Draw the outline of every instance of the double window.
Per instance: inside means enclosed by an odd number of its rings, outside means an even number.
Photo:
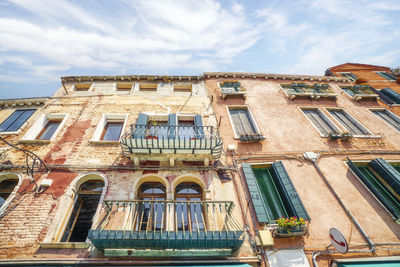
[[[31,116],[36,110],[34,109],[24,109],[22,110],[16,110],[4,121],[0,124],[0,132],[14,132],[20,129],[20,128]]]
[[[138,194],[138,212],[134,216],[136,219],[136,224],[135,229],[138,231],[143,231],[166,230],[166,227],[168,219],[167,214],[174,209],[174,228],[178,231],[193,231],[204,230],[205,225],[203,220],[204,218],[204,210],[201,202],[203,198],[203,192],[199,184],[186,182],[179,184],[176,188],[174,206],[172,207],[170,202],[166,202],[166,190],[163,184],[156,182],[147,182],[140,186]]]
[[[400,164],[391,164],[381,158],[377,158],[369,162],[359,162],[357,163],[350,160],[347,163],[350,168],[359,179],[369,190],[387,211],[390,213],[394,220],[400,222]]]
[[[378,91],[377,91],[379,95],[381,100],[382,100],[388,104],[400,104],[400,94],[390,88],[385,88]]]
[[[242,167],[257,217],[260,223],[274,223],[278,218],[285,217],[291,217],[295,216],[309,221],[309,217],[291,180],[284,167],[282,162],[278,161],[268,165],[251,165],[243,162]]]

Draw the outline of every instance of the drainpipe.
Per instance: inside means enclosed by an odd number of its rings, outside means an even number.
[[[304,157],[312,162],[317,171],[324,182],[339,203],[344,210],[346,214],[351,220],[364,238],[370,246],[370,250],[365,251],[361,250],[351,250],[347,252],[349,253],[363,252],[368,253],[375,252],[376,249],[374,244],[368,235],[364,230],[350,211],[345,205],[337,193],[336,193],[319,166],[317,162],[320,154],[317,154],[313,152],[304,152]],[[324,255],[335,253],[335,251],[317,251],[319,250],[313,252],[312,259],[314,267],[319,267],[316,260],[319,255],[326,254]]]

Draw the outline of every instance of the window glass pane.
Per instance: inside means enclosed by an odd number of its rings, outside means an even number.
[[[160,183],[145,183],[140,186],[139,191],[138,199],[140,200],[139,205],[137,218],[136,225],[136,229],[139,230],[149,231],[152,230],[160,230],[165,228],[165,203],[163,202],[166,198],[165,191],[165,186]],[[158,199],[161,202],[157,202]]]
[[[148,124],[148,133],[147,137],[149,138],[156,137],[160,139],[166,139],[168,136],[168,122],[166,121],[158,121],[150,120]]]
[[[0,126],[0,131],[17,131],[25,122],[36,110],[17,110],[7,118]]]
[[[18,180],[16,179],[9,179],[2,181],[0,184],[0,207],[2,206],[14,189],[17,184],[18,184]]]
[[[103,136],[101,140],[113,140],[118,141],[122,130],[123,124],[123,122],[107,122],[104,129]]]
[[[356,121],[348,114],[343,110],[329,110],[330,114],[338,120],[346,129],[348,131],[352,134],[357,135],[369,135],[369,131]]]
[[[372,112],[383,120],[397,130],[400,131],[400,118],[397,116],[391,113],[386,110],[373,110]]]
[[[178,122],[179,136],[181,138],[189,139],[190,138],[195,138],[194,121],[183,120],[179,120]]]
[[[330,135],[328,134],[333,133],[337,132],[335,128],[330,124],[325,116],[317,110],[302,110],[303,112],[310,120],[314,125],[314,126],[318,128],[318,129],[322,135]]]
[[[50,120],[52,121],[48,121],[43,129],[39,134],[37,138],[39,140],[50,140],[55,132],[59,126],[61,122],[60,120]]]

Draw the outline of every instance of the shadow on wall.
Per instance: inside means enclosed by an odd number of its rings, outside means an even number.
[[[359,192],[369,204],[377,213],[385,223],[395,236],[399,239],[400,239],[400,230],[399,226],[395,223],[390,215],[374,197],[367,189],[364,184],[362,184],[354,174],[349,169],[347,172],[346,177]]]

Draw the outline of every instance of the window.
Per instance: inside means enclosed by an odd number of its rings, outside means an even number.
[[[7,199],[13,191],[15,187],[16,187],[18,183],[18,179],[17,179],[11,178],[13,179],[6,179],[0,182],[0,209],[6,201]]]
[[[96,129],[93,137],[91,142],[97,142],[101,143],[108,142],[115,142],[119,141],[121,134],[122,134],[127,122],[128,114],[103,114]]]
[[[399,197],[400,191],[400,170],[399,165],[395,166],[380,158],[376,158],[368,163],[364,162],[356,163],[350,160],[347,163],[351,170],[376,198],[381,204],[392,216],[396,221],[400,222],[400,201]]]
[[[175,208],[176,218],[176,224],[177,230],[194,231],[200,230],[204,230],[204,224],[203,219],[205,216],[200,202],[203,195],[201,187],[197,184],[193,183],[180,183],[176,188],[175,196],[175,200],[178,201]]]
[[[314,126],[316,128],[317,128],[321,135],[326,137],[327,136],[332,133],[339,133],[340,131],[321,111],[320,109],[314,108],[301,108],[301,109],[304,114]]]
[[[295,216],[309,221],[309,217],[299,197],[295,188],[284,167],[282,162],[278,161],[268,165],[251,165],[247,163],[243,163],[242,166],[244,174],[252,200],[259,223],[275,223],[275,220],[281,217],[288,217]]]
[[[53,135],[59,126],[62,120],[58,120],[60,119],[56,120],[48,120],[46,124],[40,132],[36,139],[41,140],[50,140]]]
[[[179,84],[174,84],[174,91],[177,92],[192,92],[192,84],[190,83],[181,83]]]
[[[87,91],[91,88],[92,84],[93,83],[76,83],[75,86],[75,91]]]
[[[107,121],[105,126],[104,127],[100,140],[111,140],[118,141],[123,127],[123,121]]]
[[[21,140],[22,141],[30,142],[31,141],[40,141],[47,142],[55,139],[55,138],[65,123],[67,118],[68,118],[69,114],[59,113],[51,113],[47,114],[42,114],[39,119],[35,122],[29,130]]]
[[[395,91],[390,88],[385,88],[381,90],[379,90],[380,97],[387,103],[390,104],[400,104],[400,95],[399,93]]]
[[[68,222],[65,228],[60,242],[85,242],[89,231],[92,225],[92,220],[97,208],[104,186],[104,182],[100,180],[89,180],[81,185],[75,197],[74,202],[71,213],[68,218]]]
[[[230,116],[230,120],[234,130],[235,136],[235,138],[239,138],[242,136],[259,134],[260,132],[256,124],[250,111],[247,106],[241,106],[237,107],[233,106],[235,107],[228,107],[229,114]]]
[[[14,132],[18,130],[31,116],[36,110],[34,109],[28,109],[24,110],[16,110],[4,121],[0,124],[0,132]]]
[[[345,129],[350,133],[355,136],[359,136],[372,135],[372,133],[368,130],[343,109],[328,109],[328,111]]]
[[[372,112],[398,131],[400,132],[400,118],[396,115],[386,109],[377,109],[379,110],[374,109],[370,109],[371,113]]]
[[[165,201],[166,197],[166,193],[165,186],[160,183],[153,183],[149,182],[141,185],[139,189],[138,198],[140,200],[139,205],[139,212],[137,218],[136,225],[136,229],[139,230],[151,231],[152,230],[160,230],[165,229],[165,207],[163,202],[158,202],[155,200]]]
[[[156,83],[141,83],[139,86],[139,90],[142,91],[157,91],[158,84]]]
[[[340,75],[349,79],[352,81],[355,81],[359,78],[357,76],[350,72],[345,72],[347,73],[340,73]]]
[[[131,91],[133,86],[133,83],[117,83],[117,86],[116,87],[117,91]]]
[[[379,75],[384,78],[388,80],[392,80],[390,81],[396,80],[396,77],[390,73],[383,71],[377,71],[379,72],[375,72]]]

